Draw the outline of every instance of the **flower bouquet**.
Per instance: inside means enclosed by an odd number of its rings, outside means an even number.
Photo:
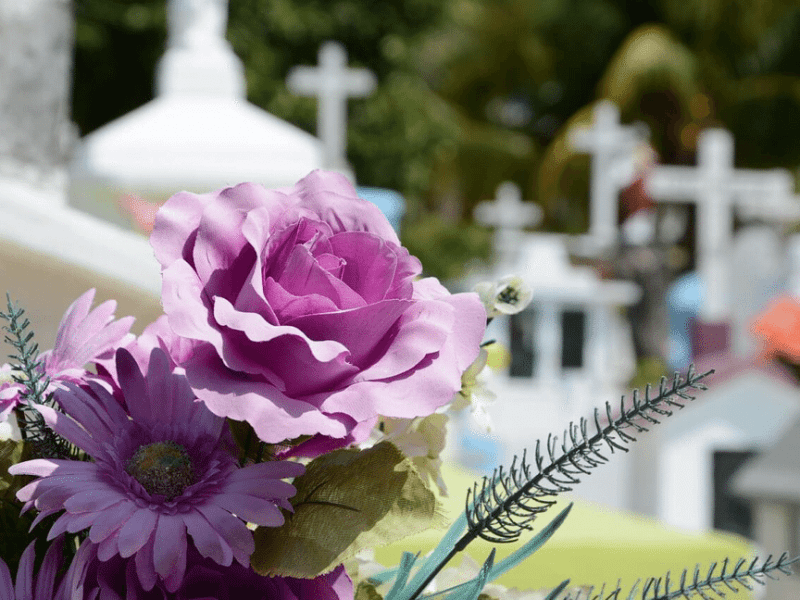
[[[2,316],[13,353],[0,387],[0,499],[0,599],[270,598],[285,600],[376,600],[522,598],[617,598],[622,591],[569,588],[569,583],[529,596],[488,584],[542,547],[569,515],[570,506],[555,516],[546,515],[554,497],[606,459],[600,450],[626,449],[636,433],[690,399],[689,391],[702,388],[702,376],[692,372],[622,405],[618,416],[569,425],[560,446],[552,437],[506,469],[501,467],[466,493],[465,510],[427,557],[406,553],[398,566],[372,564],[359,553],[440,524],[435,487],[444,487],[439,471],[448,410],[471,406],[478,374],[487,361],[482,344],[487,319],[520,310],[531,297],[516,278],[481,286],[478,293],[451,294],[434,278],[420,278],[421,264],[402,247],[388,221],[338,174],[313,172],[291,189],[270,190],[249,183],[203,195],[179,192],[159,210],[150,242],[162,269],[162,316],[136,337],[129,333],[133,318],[114,319],[115,303],[109,300],[92,309],[94,291],[86,292],[65,311],[53,349],[40,354],[24,312],[10,301]],[[643,600],[717,595],[779,572],[790,573],[787,554],[775,560],[724,563],[704,576],[650,579],[640,588]],[[514,542],[530,532],[530,539],[497,564],[492,551],[473,574],[445,589],[443,568],[475,539]]]

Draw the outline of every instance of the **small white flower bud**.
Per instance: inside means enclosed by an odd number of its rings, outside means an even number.
[[[510,315],[518,313],[525,309],[531,301],[533,293],[530,287],[518,275],[508,275],[495,282],[480,282],[474,287],[486,309],[488,318],[493,318],[502,315]]]

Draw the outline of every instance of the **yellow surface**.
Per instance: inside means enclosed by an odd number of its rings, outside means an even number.
[[[701,577],[705,577],[712,562],[729,557],[733,563],[741,557],[752,558],[755,550],[749,542],[737,536],[722,533],[690,534],[667,528],[655,520],[624,512],[608,510],[602,506],[578,500],[566,520],[545,545],[527,560],[498,579],[496,583],[522,589],[536,589],[555,586],[565,579],[571,579],[571,585],[615,585],[620,578],[625,593],[637,579],[664,575],[669,570],[671,580],[679,581],[681,570],[689,567],[691,575],[696,564],[701,565]],[[561,494],[559,502],[537,518],[533,531],[516,543],[495,545],[483,540],[475,540],[465,551],[481,565],[493,547],[497,549],[496,562],[507,556],[555,517],[573,499]],[[427,553],[435,547],[446,530],[430,530],[377,550],[376,559],[384,565],[393,566],[398,564],[403,551]],[[441,499],[449,522],[453,521],[464,508],[464,493],[478,477],[447,464],[442,472],[451,497]],[[746,590],[738,594],[726,594],[726,598],[751,598]],[[457,556],[450,565],[458,565],[462,560]]]

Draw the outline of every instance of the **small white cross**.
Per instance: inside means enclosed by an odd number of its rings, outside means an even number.
[[[287,80],[287,87],[297,95],[318,96],[317,124],[318,136],[322,141],[324,148],[324,167],[334,169],[346,169],[347,97],[361,97],[369,95],[376,88],[376,79],[373,73],[366,69],[347,69],[347,52],[340,43],[328,41],[321,46],[318,56],[319,67],[302,66],[291,68]]]
[[[704,297],[700,312],[701,318],[708,323],[720,322],[729,317],[731,292],[730,288],[728,256],[732,246],[734,206],[743,206],[749,213],[768,217],[797,215],[797,204],[792,199],[793,183],[790,175],[783,169],[762,170],[734,168],[734,142],[731,133],[722,129],[708,129],[701,132],[698,141],[698,163],[697,167],[660,165],[653,168],[646,182],[648,193],[656,200],[666,202],[692,202],[698,204],[696,222],[698,271],[704,284]]]
[[[590,212],[589,236],[593,239],[598,248],[607,248],[616,241],[618,213],[619,191],[632,183],[635,175],[634,160],[634,152],[637,146],[645,137],[641,127],[630,125],[621,125],[619,110],[616,105],[604,99],[596,104],[593,111],[594,122],[592,126],[573,131],[569,141],[576,150],[591,154],[590,190],[589,194]]]
[[[536,226],[542,219],[542,210],[538,205],[528,202],[523,202],[521,192],[518,186],[511,182],[507,181],[500,184],[496,191],[496,198],[491,201],[484,201],[477,204],[474,210],[475,219],[482,224],[495,228],[494,240],[493,244],[498,260],[498,270],[502,271],[513,266],[515,256],[519,249],[524,228],[528,226]]]

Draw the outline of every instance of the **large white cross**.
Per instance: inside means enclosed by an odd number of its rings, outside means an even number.
[[[635,175],[634,160],[634,152],[637,146],[645,137],[641,127],[620,124],[620,114],[616,104],[604,99],[596,104],[593,111],[594,122],[592,126],[576,130],[571,135],[569,141],[576,150],[591,154],[590,190],[589,194],[590,212],[589,236],[600,250],[609,247],[616,241],[617,231],[619,191],[632,183]]]
[[[722,129],[705,129],[698,138],[697,166],[655,166],[645,182],[649,194],[656,200],[666,202],[693,202],[697,204],[697,217],[696,224],[698,272],[704,285],[704,296],[699,315],[707,323],[721,322],[729,317],[731,292],[730,288],[728,254],[732,246],[734,206],[741,206],[752,215],[757,214],[769,218],[787,218],[797,214],[798,204],[793,199],[793,181],[789,173],[783,169],[761,170],[734,168],[734,143],[731,133]]]
[[[319,67],[302,66],[291,68],[287,80],[287,87],[297,95],[318,96],[317,125],[318,137],[322,140],[324,149],[324,167],[334,169],[346,169],[347,97],[361,97],[369,95],[376,88],[376,79],[373,73],[366,69],[347,69],[347,53],[343,46],[336,42],[327,41],[321,47],[318,55]]]
[[[481,224],[495,228],[493,245],[497,258],[497,270],[507,275],[506,270],[513,267],[516,255],[519,250],[524,228],[528,226],[536,226],[542,219],[542,210],[538,205],[528,202],[523,202],[521,192],[518,186],[512,182],[507,181],[500,184],[496,191],[496,198],[491,201],[484,201],[477,204],[474,210],[474,216]]]

